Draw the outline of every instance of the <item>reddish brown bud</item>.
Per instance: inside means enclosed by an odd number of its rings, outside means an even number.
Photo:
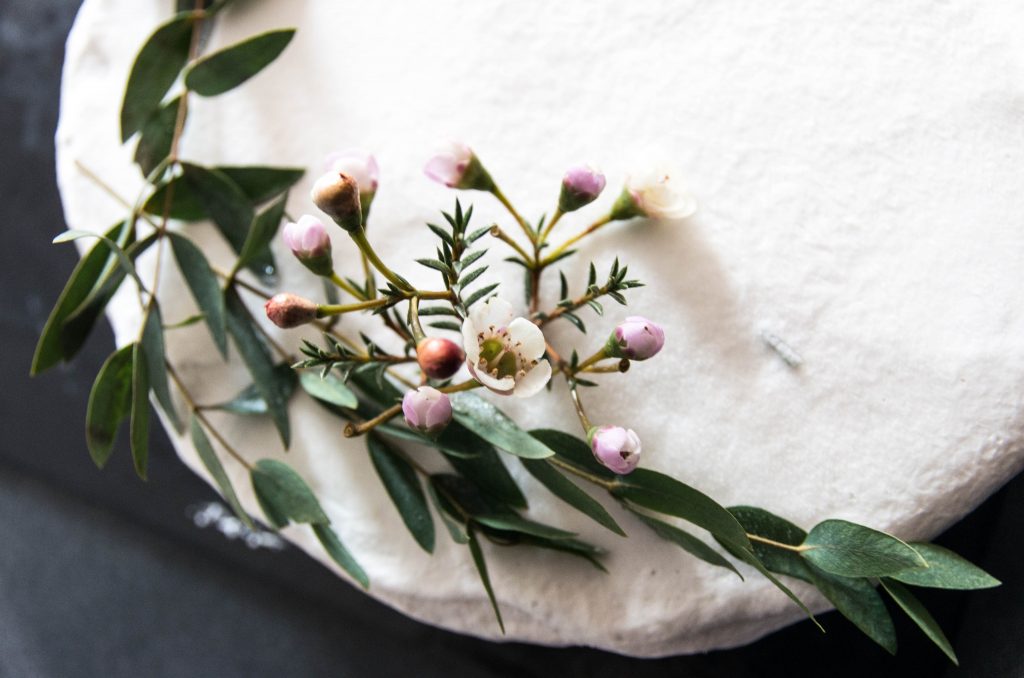
[[[265,309],[268,318],[277,326],[286,329],[295,327],[309,323],[316,319],[318,306],[311,300],[288,293],[282,293],[276,295],[266,302]]]
[[[433,337],[428,337],[419,342],[417,346],[417,361],[424,374],[433,379],[446,379],[451,377],[459,370],[465,359],[465,353],[456,343],[448,339]]]
[[[318,208],[329,216],[340,226],[348,231],[359,230],[362,226],[362,211],[360,201],[360,189],[355,179],[346,174],[332,170],[320,177],[315,183],[311,192],[311,198]]]

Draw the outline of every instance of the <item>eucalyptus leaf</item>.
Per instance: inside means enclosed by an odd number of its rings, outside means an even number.
[[[218,166],[213,168],[233,182],[246,196],[252,205],[258,205],[278,196],[292,187],[304,174],[304,170],[296,168],[257,166]],[[170,218],[182,221],[200,221],[207,218],[204,204],[197,193],[181,175],[161,185],[146,201],[143,208],[146,213],[162,216],[168,191],[172,193],[169,214]]]
[[[940,648],[953,664],[959,666],[959,662],[954,649],[934,618],[914,595],[899,583],[890,578],[884,577],[880,579],[882,586],[904,611],[936,646]]]
[[[202,251],[188,238],[176,233],[168,232],[172,249],[180,270],[199,308],[202,312],[212,338],[221,355],[227,358],[226,314],[223,294],[216,276]]]
[[[242,506],[230,480],[218,456],[197,417],[193,416],[190,423],[190,429],[191,439],[201,461],[216,484],[221,494],[231,507],[238,518],[252,530],[254,527],[252,520]]]
[[[742,579],[744,579],[734,565],[702,540],[675,526],[647,515],[638,511],[634,511],[639,519],[661,538],[673,543],[699,559],[709,564],[731,570]]]
[[[147,477],[150,414],[149,393],[150,387],[145,349],[141,343],[133,344],[130,423],[130,447],[136,472],[144,481]]]
[[[324,549],[339,566],[356,580],[364,589],[368,589],[370,585],[369,578],[364,570],[345,547],[335,531],[330,525],[322,524],[313,524],[313,530]]]
[[[433,522],[425,496],[414,469],[402,456],[387,445],[376,435],[370,434],[367,438],[367,445],[372,463],[386,490],[406,526],[419,545],[428,553],[432,553],[435,545],[435,534]]]
[[[103,242],[115,256],[117,261],[122,268],[125,274],[130,275],[141,284],[141,280],[136,271],[133,262],[119,244],[110,238],[103,234],[81,230],[71,229],[61,233],[52,240],[53,244],[60,244],[80,239],[87,239],[96,238]]]
[[[267,404],[269,412],[286,449],[290,443],[290,430],[287,407],[288,400],[281,383],[282,377],[276,368],[270,353],[254,325],[254,321],[235,290],[230,287],[225,293],[227,316],[227,329],[251,375],[258,391]]]
[[[143,176],[147,178],[170,153],[173,141],[181,98],[180,96],[164,104],[147,119],[141,130],[141,134],[135,150],[134,160],[139,166]]]
[[[626,534],[604,507],[596,500],[570,480],[564,476],[547,460],[521,459],[522,464],[530,474],[556,496],[608,529],[621,536],[626,536]]]
[[[763,509],[749,506],[736,506],[728,508],[747,533],[796,548],[806,539],[806,531],[792,523]],[[752,549],[767,569],[775,573],[791,576],[812,584],[810,565],[795,551],[770,545],[756,539],[751,539]]]
[[[505,629],[499,606],[494,593],[482,550],[475,535],[471,531],[468,536],[468,546],[470,550],[474,564],[477,570],[478,574],[488,596],[500,628],[504,635]]]
[[[182,423],[175,407],[170,391],[167,372],[163,328],[159,306],[154,298],[151,298],[143,323],[141,342],[145,350],[144,354],[147,361],[147,372],[150,385],[165,414],[178,431],[182,431]]]
[[[865,576],[874,577],[897,573],[910,568],[923,567],[927,564],[920,554],[904,542],[888,534],[843,520],[831,519],[822,522],[812,528],[803,544],[802,557],[826,572],[851,577]]]
[[[354,392],[338,377],[330,372],[322,376],[318,372],[302,371],[299,375],[299,382],[304,391],[314,398],[343,408],[354,409],[358,406],[358,400]]]
[[[605,573],[609,572],[597,558],[604,553],[598,548],[586,542],[576,539],[563,538],[557,539],[552,539],[522,533],[517,535],[517,544],[537,547],[564,553],[584,559],[597,569]]]
[[[874,587],[864,578],[850,578],[829,574],[810,565],[809,570],[811,581],[836,608],[844,616],[866,635],[894,656],[897,650],[897,637],[891,616],[881,597]]]
[[[290,522],[328,525],[330,521],[312,491],[300,475],[285,463],[271,459],[261,459],[251,470],[251,481],[256,496],[267,518],[274,527],[281,528]]]
[[[268,414],[269,410],[266,400],[262,396],[255,384],[250,384],[229,400],[209,407],[209,409],[214,409],[245,416],[256,416]]]
[[[253,269],[257,275],[266,275],[268,271],[272,272],[275,267],[274,261],[269,246],[277,232],[284,214],[287,194],[284,194],[254,218],[238,258],[232,270],[232,275],[242,268],[247,267]]]
[[[188,89],[202,96],[215,96],[233,89],[258,73],[277,58],[287,46],[295,33],[295,29],[284,29],[266,32],[203,57],[192,63],[186,71],[184,81]]]
[[[473,520],[480,524],[493,529],[518,533],[549,539],[570,539],[576,536],[575,533],[566,531],[523,518],[512,512],[492,515],[486,514],[472,515]]]
[[[129,415],[132,401],[132,377],[133,345],[129,344],[111,354],[103,364],[95,380],[89,396],[86,418],[86,443],[93,461],[99,468],[103,468],[109,459],[120,423]]]
[[[890,576],[898,581],[915,586],[945,589],[968,590],[983,589],[998,586],[1002,583],[980,568],[953,552],[934,544],[916,542],[909,544],[928,562],[928,567],[901,571]]]
[[[376,431],[384,435],[412,442],[434,448],[449,456],[468,458],[478,457],[479,452],[475,450],[468,450],[464,448],[461,440],[457,438],[447,438],[443,435],[437,438],[430,438],[404,426],[385,424],[375,427]]]
[[[467,522],[464,517],[460,515],[457,508],[437,488],[432,477],[427,484],[427,494],[441,518],[454,542],[465,545],[469,540],[469,536]]]
[[[530,431],[530,435],[540,441],[550,449],[554,451],[557,457],[564,462],[568,462],[578,469],[582,470],[603,480],[610,481],[615,480],[615,474],[596,460],[589,444],[583,440],[562,431],[551,429],[536,429]]]
[[[198,15],[193,13],[182,13],[158,27],[148,38],[136,56],[128,80],[120,113],[121,137],[123,142],[128,140],[135,132],[139,131],[150,117],[158,108],[164,96],[174,83],[188,59],[193,27]]]
[[[520,508],[527,508],[527,500],[499,456],[490,445],[481,441],[473,457],[449,455],[448,461],[458,472],[473,482],[491,498],[503,504]]]
[[[551,456],[555,453],[537,439],[518,427],[515,422],[486,400],[472,393],[464,392],[450,395],[454,419],[473,432],[505,452],[526,458],[543,458]]]
[[[211,219],[236,253],[242,252],[250,226],[254,218],[254,209],[251,201],[238,185],[220,170],[202,167],[191,163],[181,163],[185,183],[196,196],[204,214]]]

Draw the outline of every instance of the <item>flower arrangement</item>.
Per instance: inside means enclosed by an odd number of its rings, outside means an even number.
[[[809,582],[872,640],[894,653],[897,641],[884,592],[955,662],[949,641],[907,586],[976,590],[1000,583],[961,557],[933,544],[911,542],[845,520],[824,520],[807,531],[759,507],[726,507],[681,481],[642,466],[642,423],[591,419],[582,394],[604,376],[619,379],[633,364],[657,357],[667,340],[657,321],[626,315],[606,339],[589,342],[583,313],[605,314],[605,302],[627,305],[626,292],[642,287],[617,260],[603,277],[594,265],[578,293],[560,271],[558,303],[541,309],[541,290],[560,261],[577,254],[589,235],[617,221],[686,219],[697,204],[673,169],[653,168],[632,174],[606,212],[565,238],[557,233],[562,220],[597,201],[607,188],[603,173],[584,164],[564,172],[552,216],[533,222],[520,215],[470,146],[449,142],[425,163],[426,176],[451,188],[498,201],[508,212],[511,227],[472,224],[473,209],[456,200],[443,225],[426,225],[438,241],[433,255],[415,262],[439,274],[437,288],[419,289],[385,263],[367,235],[380,174],[375,157],[357,150],[334,154],[312,188],[310,201],[333,225],[310,213],[293,220],[284,212],[290,191],[304,171],[277,167],[206,166],[181,158],[178,151],[193,96],[216,97],[255,76],[288,46],[293,29],[267,32],[208,55],[200,55],[200,34],[228,2],[221,0],[204,9],[182,11],[160,26],[142,46],[129,77],[121,112],[122,141],[136,140],[135,160],[147,183],[123,220],[101,233],[68,230],[54,241],[99,238],[72,273],[41,335],[31,368],[34,374],[74,358],[118,288],[134,286],[144,315],[135,340],[113,352],[98,372],[88,403],[86,442],[98,467],[108,463],[119,427],[128,419],[131,452],[138,475],[147,477],[147,434],[154,404],[179,431],[188,428],[197,453],[227,502],[247,525],[253,519],[242,507],[223,464],[239,464],[247,470],[265,522],[274,528],[306,523],[339,566],[365,588],[371,581],[301,475],[281,460],[251,459],[220,432],[166,356],[164,334],[178,326],[203,322],[218,353],[227,358],[232,346],[252,376],[252,385],[216,408],[242,416],[269,416],[287,449],[290,439],[288,402],[299,388],[339,418],[339,432],[364,439],[378,476],[412,538],[428,553],[436,546],[435,514],[454,543],[466,546],[500,626],[504,627],[481,543],[556,550],[604,569],[601,550],[563,529],[524,517],[528,502],[504,464],[518,463],[564,504],[618,535],[645,528],[708,564],[742,574],[735,561],[762,574],[815,619],[779,575]],[[161,316],[159,277],[144,281],[133,262],[152,247],[161,262],[169,249],[196,302],[198,314],[168,326]],[[503,398],[544,399],[554,379],[564,380],[578,420],[559,430],[525,430],[499,408]],[[279,233],[291,254],[326,285],[323,301],[267,291],[275,264],[270,245]],[[188,222],[211,220],[238,256],[230,270],[218,270],[188,235]],[[485,284],[487,240],[523,270],[523,306],[496,281]],[[244,297],[260,298],[267,318],[279,327],[307,333],[298,357],[270,339]],[[350,336],[340,319],[354,313],[377,318],[380,331],[400,338],[402,351],[386,352],[371,335]],[[361,278],[341,277],[334,268],[332,235],[350,240],[364,263]],[[554,347],[544,332],[549,323],[570,322],[582,335],[579,347]],[[631,522],[614,517],[587,489],[608,493]],[[420,461],[425,454],[441,454],[451,470],[431,473]],[[707,532],[726,554],[681,526],[680,520]]]

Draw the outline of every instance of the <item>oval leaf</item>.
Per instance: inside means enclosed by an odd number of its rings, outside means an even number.
[[[913,543],[909,544],[927,561],[929,567],[903,571],[893,575],[892,578],[904,583],[916,586],[935,588],[965,590],[983,589],[999,586],[1001,582],[960,556],[942,547],[927,543]]]
[[[193,63],[185,73],[185,85],[192,91],[202,96],[215,96],[233,89],[258,73],[277,58],[290,42],[296,29],[282,29],[261,34],[206,56]]]
[[[312,491],[300,475],[285,463],[270,459],[261,459],[251,470],[251,482],[257,498],[271,524],[279,529],[290,522],[328,525],[330,521]]]
[[[134,160],[139,166],[144,177],[148,177],[170,153],[173,141],[181,99],[180,95],[163,105],[148,118],[142,128],[141,133],[134,156]]]
[[[237,516],[249,527],[253,530],[253,523],[241,504],[230,480],[220,460],[202,427],[197,417],[193,416],[190,423],[190,429],[191,439],[200,459],[216,484],[221,494],[231,507]]]
[[[136,472],[144,481],[147,477],[149,425],[150,419],[149,388],[148,370],[144,347],[138,343],[133,345],[131,399],[130,426],[130,447]]]
[[[747,533],[792,546],[797,547],[806,539],[806,531],[792,523],[763,509],[747,506],[737,506],[728,508]],[[794,577],[810,583],[812,579],[809,564],[795,551],[773,546],[751,538],[752,549],[767,569],[775,573]]]
[[[185,183],[196,196],[204,214],[211,219],[236,253],[242,252],[254,214],[252,203],[242,190],[226,175],[218,170],[187,163],[181,163]]]
[[[142,333],[141,343],[145,349],[144,354],[147,361],[147,372],[150,385],[165,414],[169,418],[176,429],[181,432],[182,425],[172,398],[170,391],[167,373],[163,327],[159,307],[155,299],[151,299],[147,310]]]
[[[314,524],[313,529],[320,543],[333,560],[365,589],[369,589],[370,583],[369,578],[364,570],[344,546],[337,534],[330,525]]]
[[[88,402],[86,418],[86,441],[91,457],[98,467],[102,468],[109,459],[120,423],[130,413],[132,398],[132,369],[134,346],[129,344],[111,354],[103,364],[93,384]]]
[[[354,392],[339,378],[330,372],[322,376],[318,373],[303,370],[299,375],[299,382],[304,391],[312,397],[325,402],[345,408],[354,409],[358,406],[358,400]]]
[[[201,250],[188,238],[176,233],[168,232],[173,252],[181,272],[205,320],[215,344],[223,357],[227,358],[227,339],[224,297],[217,278]]]
[[[447,460],[457,471],[471,481],[493,501],[519,508],[528,508],[527,500],[497,453],[490,445],[480,441],[474,456],[450,455]]]
[[[808,570],[812,582],[842,615],[854,624],[857,628],[891,654],[895,655],[897,650],[897,641],[895,628],[891,617],[881,597],[874,587],[870,585],[866,579],[841,577],[829,574],[811,566]]]
[[[257,166],[217,166],[215,169],[235,184],[247,197],[252,205],[260,204],[277,196],[291,188],[305,174],[303,169]],[[162,216],[168,191],[172,193],[169,218],[184,221],[200,221],[206,218],[205,208],[198,195],[185,180],[183,176],[177,176],[159,187],[146,201],[143,208],[146,213]]]
[[[849,577],[876,577],[899,572],[906,569],[926,566],[925,560],[911,546],[891,535],[847,521],[834,519],[824,521],[812,528],[803,544],[802,557],[826,572]]]
[[[275,271],[275,263],[269,246],[271,241],[277,233],[284,214],[287,195],[286,193],[254,218],[238,258],[231,272],[231,277],[242,268],[249,268],[259,276],[266,278],[273,275]]]
[[[889,578],[881,578],[881,584],[887,592],[918,626],[932,642],[942,650],[955,666],[960,664],[953,648],[936,621],[919,600],[908,590],[897,582]]]
[[[479,436],[505,452],[525,458],[543,458],[551,456],[555,453],[540,441],[518,427],[514,422],[491,403],[472,393],[464,392],[450,395],[455,420]]]
[[[366,440],[371,460],[378,475],[407,528],[420,546],[428,553],[432,553],[435,545],[435,534],[433,521],[422,489],[413,467],[404,459],[377,436],[371,434]]]

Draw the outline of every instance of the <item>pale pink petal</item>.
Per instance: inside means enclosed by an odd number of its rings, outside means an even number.
[[[552,369],[550,363],[546,360],[542,360],[522,377],[518,381],[515,386],[514,395],[521,398],[531,397],[541,391],[549,381],[552,373]]]
[[[508,326],[508,337],[512,347],[516,351],[527,361],[540,359],[544,354],[546,347],[545,339],[543,333],[537,325],[525,318],[519,317],[511,321]]]

